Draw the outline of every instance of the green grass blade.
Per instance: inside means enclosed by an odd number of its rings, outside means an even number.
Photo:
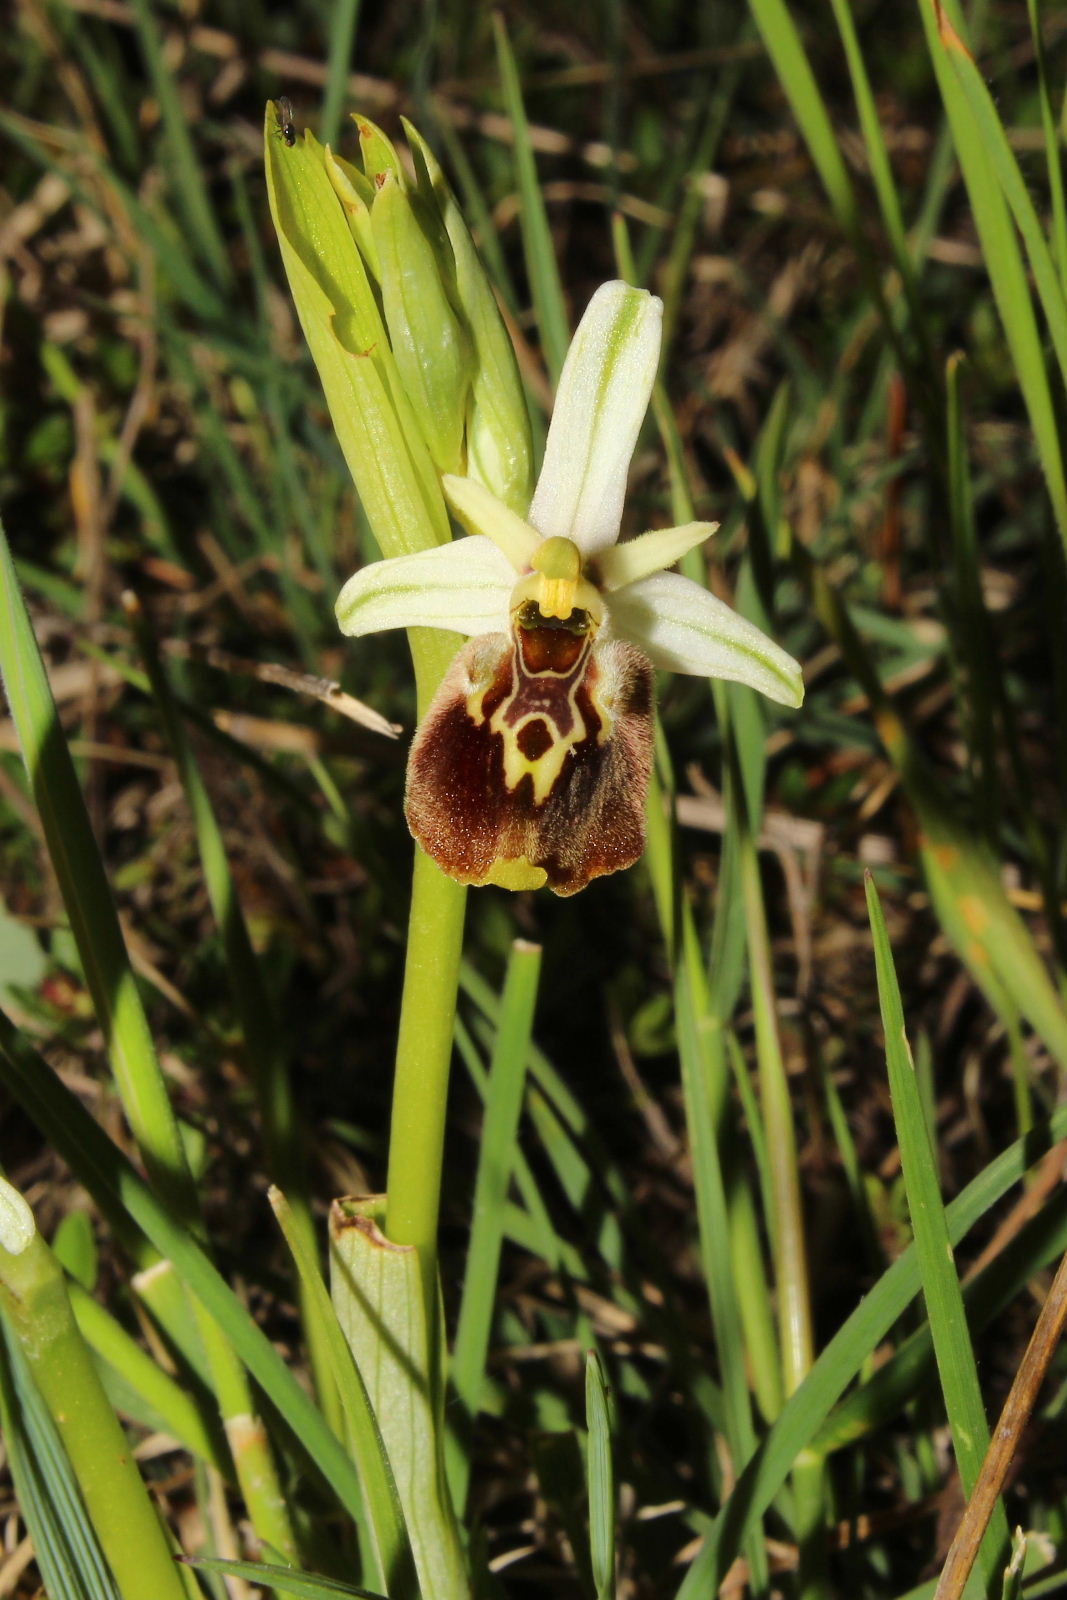
[[[80,1495],[76,1479],[53,1420],[34,1383],[23,1355],[0,1317],[0,1417],[6,1454],[20,1511],[33,1544],[38,1566],[49,1600],[122,1600]]]
[[[720,1584],[755,1519],[762,1516],[785,1481],[798,1454],[811,1442],[837,1400],[919,1291],[921,1280],[914,1244],[909,1246],[891,1265],[821,1352],[806,1379],[788,1401],[716,1519],[702,1548],[678,1591],[677,1600],[702,1600]],[[955,1246],[1044,1153],[1067,1135],[1067,1109],[1065,1105],[1024,1138],[1016,1141],[990,1163],[946,1209],[950,1243]]]
[[[844,49],[876,196],[895,265],[900,274],[912,319],[912,325],[924,356],[930,357],[926,317],[920,302],[914,261],[908,244],[899,196],[883,134],[877,106],[860,47],[852,8],[848,0],[830,0]]]
[[[726,1440],[736,1472],[751,1456],[756,1446],[747,1371],[747,1357],[731,1247],[732,1230],[722,1156],[726,1140],[728,1074],[722,1018],[716,1014],[709,991],[697,933],[677,873],[665,786],[655,770],[647,804],[648,834],[647,858],[662,926],[674,967],[675,1022],[688,1136],[692,1157],[701,1263],[722,1374]],[[764,1592],[769,1574],[758,1526],[746,1546],[755,1593]],[[661,740],[658,769],[669,776],[669,763]]]
[[[340,1503],[356,1518],[363,1504],[358,1479],[349,1457],[301,1386],[184,1226],[176,1222],[116,1146],[50,1068],[23,1040],[15,1026],[0,1012],[0,1079],[106,1212],[116,1208],[129,1216],[220,1326],[235,1352],[288,1424],[294,1436]]]
[[[348,90],[348,80],[360,9],[360,0],[334,0],[329,9],[327,75],[320,122],[319,137],[322,144],[336,147],[341,127],[342,114]]]
[[[1038,80],[1038,88],[1042,126],[1045,144],[1052,217],[1051,222],[1052,253],[1058,269],[1061,283],[1067,284],[1067,201],[1065,197],[1063,167],[1048,81],[1046,54],[1039,9],[1039,0],[1027,0]]]
[[[1025,245],[1036,289],[1045,317],[1063,381],[1067,384],[1067,291],[1062,277],[1055,264],[1040,221],[992,98],[969,51],[950,29],[942,33],[943,44],[971,112],[975,133],[999,183]]]
[[[517,68],[502,17],[494,12],[493,29],[505,106],[513,128],[516,172],[520,197],[523,244],[529,282],[547,367],[554,387],[558,382],[569,342],[568,322],[559,271],[529,135]]]
[[[867,903],[872,929],[891,1098],[923,1290],[957,1462],[965,1495],[970,1496],[989,1443],[989,1433],[937,1173],[937,1165],[905,1030],[902,1006],[886,925],[872,877],[866,873]],[[983,1540],[980,1559],[987,1584],[991,1587],[1007,1561],[1009,1530],[1003,1503],[998,1502]]]
[[[229,260],[215,213],[210,202],[176,81],[168,67],[156,13],[149,0],[134,0],[133,9],[146,65],[159,105],[171,167],[171,175],[190,238],[197,253],[209,268],[217,283],[226,285],[231,279]]]
[[[1028,282],[1011,214],[991,155],[978,128],[964,88],[950,57],[959,51],[949,47],[939,31],[933,7],[921,0],[919,11],[968,194],[994,296],[1032,426],[1061,538],[1067,547],[1067,475],[1062,438]]]
[[[297,1600],[333,1600],[337,1597],[352,1597],[356,1600],[385,1600],[379,1593],[335,1580],[297,1572],[283,1566],[267,1563],[201,1557],[188,1559],[187,1564],[191,1569],[249,1581],[277,1594],[297,1597]]]
[[[797,27],[784,0],[749,0],[751,10],[810,152],[839,224],[848,237],[853,238],[858,234],[858,214],[855,195],[841,151],[840,141],[812,71]]]
[[[454,1503],[460,1515],[465,1504],[470,1466],[469,1431],[479,1408],[484,1381],[505,1222],[505,1204],[513,1167],[525,1087],[525,1067],[530,1045],[541,961],[541,948],[517,939],[511,947],[489,1077],[487,1098],[479,1151],[468,1257],[451,1366],[451,1378],[466,1428],[463,1437],[451,1429],[446,1444],[446,1464]]]
[[[608,1395],[601,1363],[596,1351],[590,1351],[586,1357],[585,1390],[588,1441],[586,1466],[588,1483],[590,1556],[596,1600],[613,1600],[615,1593],[615,1485]]]
[[[125,948],[103,866],[2,528],[0,528],[0,669],[41,822],[122,1101],[150,1177],[162,1195],[186,1221],[195,1217],[191,1178],[177,1124]]]
[[[836,1407],[817,1437],[817,1447],[827,1452],[837,1450],[891,1421],[937,1369],[928,1322],[911,1334],[898,1348],[894,1355]],[[977,1334],[1022,1292],[1028,1282],[1061,1256],[1067,1246],[1067,1213],[1058,1195],[1022,1228],[1010,1246],[963,1287],[968,1326]]]
[[[280,1052],[282,1037],[279,1020],[256,955],[236,891],[221,832],[156,644],[150,621],[132,597],[126,603],[147,672],[192,816],[207,890],[222,939],[228,973],[244,1045],[245,1060],[253,1082],[261,1116],[266,1157],[271,1178],[287,1195],[294,1222],[310,1252],[314,1252],[315,1236],[308,1197],[306,1177],[299,1154],[299,1132],[287,1068]],[[311,1313],[301,1291],[301,1313],[317,1390],[328,1416],[333,1403],[332,1388],[326,1377],[327,1359],[320,1337],[321,1324]]]

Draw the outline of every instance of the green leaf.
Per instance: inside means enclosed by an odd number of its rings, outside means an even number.
[[[352,1597],[356,1600],[385,1600],[376,1592],[323,1577],[296,1572],[284,1566],[245,1561],[201,1557],[197,1558],[185,1558],[186,1564],[194,1569],[247,1580],[259,1584],[276,1593],[299,1597],[299,1600],[329,1600],[336,1596]]]
[[[970,1496],[989,1445],[989,1433],[937,1173],[937,1165],[905,1029],[903,1012],[887,929],[871,873],[866,874],[867,901],[872,930],[892,1106],[920,1273],[955,1453],[965,1495]],[[1002,1501],[996,1504],[979,1556],[990,1589],[1007,1559],[1009,1529]]]
[[[588,1434],[587,1470],[588,1485],[590,1557],[597,1600],[611,1600],[615,1593],[615,1487],[608,1399],[603,1371],[598,1354],[593,1350],[587,1354],[585,1391]]]

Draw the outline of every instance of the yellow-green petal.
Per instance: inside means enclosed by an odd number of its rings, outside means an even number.
[[[533,556],[542,542],[542,536],[532,527],[479,482],[471,478],[445,475],[442,480],[442,486],[449,504],[461,524],[472,534],[479,534],[491,539],[508,558],[515,572],[522,574],[530,570]]]
[[[714,534],[718,528],[717,523],[692,522],[675,528],[650,531],[634,539],[608,547],[593,558],[591,567],[602,589],[610,592],[673,566],[682,556]]]

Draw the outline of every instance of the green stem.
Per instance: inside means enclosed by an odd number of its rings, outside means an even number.
[[[141,1478],[128,1441],[111,1408],[90,1353],[75,1323],[59,1263],[37,1233],[17,1255],[0,1247],[0,1286],[4,1307],[41,1394],[60,1433],[87,1508],[123,1600],[150,1594],[158,1600],[189,1600],[162,1525]]]
[[[419,1253],[428,1319],[432,1319],[436,1302],[436,1248],[448,1084],[466,894],[465,888],[445,876],[429,857],[416,847],[401,1016],[399,1025],[388,1166],[386,1232],[395,1243],[413,1245]]]
[[[436,1270],[437,1234],[447,1097],[467,889],[449,878],[416,845],[393,1096],[387,1183],[386,1233],[395,1243],[412,1245],[418,1250],[429,1326],[431,1333],[437,1304]],[[416,677],[418,717],[422,720],[460,642],[453,634],[427,629],[411,629],[408,635]]]

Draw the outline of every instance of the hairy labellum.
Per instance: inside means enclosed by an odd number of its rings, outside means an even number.
[[[639,649],[622,641],[598,641],[588,618],[578,609],[563,621],[546,619],[532,606],[516,613],[511,635],[492,633],[474,638],[457,653],[416,735],[409,759],[405,814],[414,837],[447,874],[467,884],[498,883],[510,888],[550,886],[558,895],[573,895],[595,877],[630,866],[644,850],[644,807],[652,756],[653,684],[651,664]]]

